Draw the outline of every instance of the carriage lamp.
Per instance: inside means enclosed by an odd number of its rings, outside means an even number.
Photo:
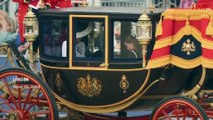
[[[143,62],[142,64],[144,68],[146,65],[146,60],[147,48],[152,38],[152,23],[149,17],[146,13],[145,10],[142,15],[139,18],[137,24],[137,32],[136,37],[139,43],[142,47],[142,56]]]
[[[30,50],[30,54],[29,59],[32,64],[34,62],[33,53],[33,43],[36,39],[38,36],[38,21],[36,15],[33,13],[31,8],[29,8],[28,12],[26,14],[23,22],[24,24],[25,29],[23,30],[25,30],[24,35],[23,35],[26,40],[26,41],[30,43],[29,50]]]

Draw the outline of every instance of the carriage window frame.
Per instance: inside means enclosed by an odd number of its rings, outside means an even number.
[[[78,15],[72,14],[74,15],[69,15],[70,31],[69,45],[73,47],[70,47],[69,50],[69,60],[70,58],[69,66],[73,68],[90,67],[98,67],[96,68],[100,69],[101,65],[106,64],[108,64],[108,57],[109,59],[108,54],[108,28],[109,30],[108,26],[109,24],[108,19],[108,15]],[[99,19],[103,20],[104,32],[102,33],[104,33],[103,54],[103,58],[101,61],[101,59],[94,61],[96,59],[91,59],[79,58],[75,57],[74,53],[75,51],[74,41],[75,39],[74,23],[74,19],[77,18],[82,18],[86,19],[88,18],[89,20],[92,19],[96,20]],[[74,65],[74,62],[91,63],[89,62],[93,63],[95,62],[99,63],[100,61],[100,65],[98,66],[92,66],[86,65],[88,66],[82,66]]]
[[[42,20],[47,22],[42,22],[41,23],[40,25],[42,29],[39,30],[39,34],[42,34],[39,37],[40,40],[39,40],[41,44],[40,45],[41,51],[40,49],[41,53],[41,57],[46,59],[50,59],[54,61],[55,60],[67,61],[69,58],[69,47],[68,49],[69,41],[69,23],[66,22],[69,20],[65,17],[61,17],[60,15],[60,17],[56,16],[58,17],[52,16],[42,16],[45,17],[41,19],[44,19]],[[67,34],[68,33],[66,37],[66,55],[64,56],[60,55],[62,56],[56,56],[45,54],[45,46],[46,48],[45,38],[44,38],[45,36],[44,31],[45,33],[44,27],[47,25],[44,23],[48,22],[48,21],[52,22],[56,22],[60,21],[62,23],[67,23]],[[61,44],[61,48],[62,50],[62,46]]]
[[[114,36],[115,32],[115,22],[133,22],[137,23],[137,20],[133,19],[112,19],[112,23],[111,21],[112,25],[111,23],[112,32],[111,35],[112,33],[111,40],[112,38],[111,43],[111,47],[112,45],[111,50],[111,60],[110,58],[111,63],[120,63],[118,62],[125,63],[137,63],[141,64],[142,62],[142,56],[140,53],[140,58],[115,58],[115,53],[114,51],[115,47],[114,49],[115,42],[114,44],[115,40],[114,42],[115,38],[115,34]],[[120,47],[122,46],[121,44]],[[121,48],[120,49],[121,51]],[[142,50],[141,51],[142,53]]]

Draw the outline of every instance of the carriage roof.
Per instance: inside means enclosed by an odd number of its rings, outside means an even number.
[[[43,10],[39,13],[56,14],[54,15],[59,14],[61,15],[73,13],[76,14],[106,14],[110,15],[110,14],[112,15],[117,14],[115,15],[123,14],[128,15],[126,14],[131,15],[138,15],[142,14],[143,11],[146,10],[148,14],[150,10],[139,7],[76,7],[72,8],[68,8],[56,9],[51,9]],[[165,10],[163,9],[156,9],[155,14],[161,13]]]

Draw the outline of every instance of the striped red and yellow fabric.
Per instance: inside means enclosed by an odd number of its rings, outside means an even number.
[[[157,26],[157,30],[162,29],[162,34],[158,34],[161,32],[156,31],[156,39],[152,54],[147,66],[147,69],[150,69],[164,66],[168,64],[172,64],[181,68],[190,69],[196,67],[200,65],[207,68],[213,68],[213,11],[209,9],[208,10],[176,9],[168,9],[162,14],[162,18],[161,23]]]

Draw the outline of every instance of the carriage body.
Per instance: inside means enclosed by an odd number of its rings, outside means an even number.
[[[125,39],[130,35],[134,36],[136,23],[142,11],[140,8],[115,8],[93,7],[87,7],[85,8],[79,8],[52,10],[44,10],[39,13],[39,26],[40,57],[41,67],[44,79],[53,91],[57,99],[64,104],[78,111],[94,113],[102,113],[119,111],[136,105],[134,103],[147,104],[147,108],[151,108],[153,104],[150,99],[159,100],[168,96],[180,94],[187,89],[190,91],[194,88],[201,79],[203,72],[202,67],[198,67],[194,69],[183,69],[173,66],[169,66],[153,69],[147,69],[142,67],[142,61],[141,57],[135,58],[127,58],[128,51],[125,48]],[[158,10],[158,12],[148,14],[152,21],[153,33],[153,37],[151,43],[148,47],[148,57],[150,57],[155,41],[155,36],[154,38],[156,23],[159,21],[162,10]],[[84,44],[83,51],[87,51],[81,56],[77,51],[78,49],[76,45],[79,43]],[[90,32],[94,35],[98,28],[100,30],[94,39],[93,45],[92,45]],[[92,28],[89,32],[89,27],[92,23]],[[190,78],[193,82],[187,82]],[[117,36],[117,32],[121,35]],[[117,31],[116,28],[117,28],[121,31]]]
[[[157,8],[157,11],[147,13],[151,21],[152,26],[152,38],[145,52],[140,40],[136,40],[137,32],[141,29],[136,29],[138,19],[143,11],[139,8],[87,7],[79,8],[53,9],[39,11],[38,17],[39,23],[39,41],[39,56],[40,66],[42,74],[36,74],[35,65],[37,54],[33,55],[33,45],[31,40],[30,47],[29,62],[15,49],[9,45],[5,44],[1,45],[1,53],[7,53],[8,58],[13,66],[16,66],[13,57],[15,57],[18,66],[26,69],[14,68],[7,69],[0,71],[0,119],[39,119],[58,120],[58,117],[64,119],[64,116],[57,113],[66,112],[66,119],[89,119],[102,120],[106,119],[121,120],[133,120],[150,119],[154,120],[165,119],[197,119],[206,120],[213,117],[212,90],[213,86],[212,82],[213,76],[212,51],[213,39],[210,32],[203,32],[207,29],[211,30],[211,26],[210,16],[213,12],[209,10],[174,9],[164,11]],[[152,111],[151,115],[142,115],[128,116],[126,113],[133,111],[148,111]],[[118,113],[118,116],[106,114],[112,112]],[[140,32],[138,33],[147,36],[147,32]],[[159,25],[163,26],[161,33]],[[32,19],[36,21],[35,15]],[[33,13],[30,8],[29,12]]]

